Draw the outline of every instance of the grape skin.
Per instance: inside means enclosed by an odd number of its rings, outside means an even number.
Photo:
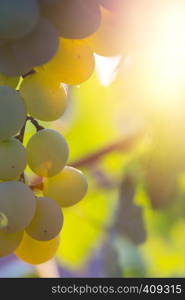
[[[44,179],[44,189],[43,191],[44,195],[53,199],[62,207],[67,207],[72,206],[79,202],[85,195],[87,193],[88,185],[86,178],[81,171],[78,170],[72,167],[66,166],[59,174],[53,177]]]
[[[95,59],[92,51],[88,45],[86,41],[73,40],[67,39],[61,39],[59,49],[57,53],[51,61],[47,64],[42,67],[37,69],[39,72],[43,72],[43,76],[49,76],[46,74],[53,74],[57,80],[59,80],[64,83],[74,85],[80,84],[89,79],[93,72],[95,67]]]
[[[22,231],[15,233],[7,233],[1,230],[0,231],[0,257],[4,257],[10,254],[14,251],[16,250],[16,249],[19,245],[20,244],[23,237],[23,231]]]
[[[1,74],[0,75],[0,85],[9,86],[16,89],[20,80],[20,77],[9,77],[5,75]]]
[[[57,251],[59,246],[60,240],[59,236],[49,241],[44,241],[44,242],[33,239],[25,232],[22,241],[19,246],[16,250],[15,253],[17,257],[30,264],[36,265],[39,264],[43,263],[49,260],[54,257]]]
[[[45,1],[45,5],[42,6],[43,10],[42,13],[50,19],[53,23],[59,30],[62,37],[70,39],[82,39],[90,35],[96,31],[100,24],[101,20],[101,14],[99,6],[94,0],[64,0],[60,1],[57,1],[49,3],[48,1]]]
[[[0,86],[0,141],[7,139],[10,137],[14,136],[22,127],[26,119],[26,108],[22,98],[17,91],[16,91],[12,88],[5,86]]]
[[[127,0],[97,0],[99,1],[99,5],[100,4],[107,9],[112,11],[115,12],[120,10],[123,9],[123,5],[125,6],[127,5]],[[128,1],[129,2],[130,0]]]
[[[25,148],[19,140],[14,138],[10,138],[10,139],[3,141],[0,142],[0,180],[6,181],[8,180],[12,180],[20,176],[23,172],[26,166],[27,162],[27,157]]]
[[[104,56],[115,56],[120,54],[123,50],[125,46],[123,42],[123,36],[122,38],[123,33],[121,29],[120,23],[116,16],[107,10],[103,9],[102,10],[102,21],[100,26],[98,30],[92,35],[88,38],[86,40],[89,46],[92,50],[94,52],[99,55]]]
[[[53,176],[60,172],[63,169],[67,162],[69,154],[68,146],[64,138],[61,134],[54,130],[50,129],[46,129],[39,131],[34,135],[30,139],[27,146],[28,162],[29,167],[38,175],[44,177],[48,177]]]
[[[14,51],[12,47],[12,43],[7,43],[1,46],[0,47],[0,72],[4,75],[11,77],[14,77],[23,75],[29,72],[31,68],[31,66],[28,61],[26,65],[24,63],[24,65],[19,62],[16,57]]]
[[[21,69],[31,69],[37,66],[47,63],[56,53],[58,49],[59,45],[59,35],[57,29],[45,18],[40,18],[39,22],[34,31],[25,37],[21,39],[16,41],[12,44],[12,48],[17,61],[20,66],[21,64]]]
[[[0,183],[0,212],[4,214],[8,218],[8,223],[6,227],[2,229],[5,232],[10,233],[14,233],[20,231],[24,229],[28,226],[32,219],[34,215],[36,207],[36,200],[30,188],[26,185],[20,182],[14,181],[10,181],[6,182]]]
[[[39,8],[37,0],[18,0],[14,1],[10,0],[1,0],[0,5],[0,38],[5,39],[16,39],[21,38],[31,32],[36,25],[38,21],[39,17]]]
[[[56,79],[52,80],[52,77],[46,77],[41,73],[36,73],[25,78],[21,86],[20,91],[26,104],[28,112],[31,116],[42,121],[52,121],[56,120],[63,115],[67,105],[67,96],[64,88]],[[34,89],[34,94],[33,92]]]
[[[26,231],[33,239],[41,241],[47,241],[52,239],[56,237],[60,232],[62,228],[63,224],[63,214],[62,214],[60,206],[53,200],[47,197],[39,197],[41,198],[37,198],[37,205],[35,214],[31,222],[27,228],[26,227]]]

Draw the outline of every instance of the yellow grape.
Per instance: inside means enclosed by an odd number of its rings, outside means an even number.
[[[0,180],[6,181],[8,180],[12,180],[20,176],[23,172],[26,166],[27,162],[27,157],[25,148],[19,140],[15,138],[10,138],[10,139],[3,141],[0,142]]]
[[[19,246],[16,250],[15,253],[17,257],[30,264],[37,265],[37,264],[41,264],[49,260],[54,257],[57,251],[59,246],[60,240],[59,236],[49,241],[44,241],[44,242],[33,239],[26,233],[25,232],[22,241]]]
[[[66,207],[74,205],[78,202],[84,197],[87,192],[88,186],[87,180],[83,173],[80,171],[72,167],[66,166],[63,170],[62,172],[55,176],[44,180],[44,195],[49,197],[55,200],[62,207]]]
[[[45,121],[52,121],[56,120],[61,117],[65,110],[67,105],[67,96],[64,88],[54,77],[50,76],[45,76],[41,73],[36,73],[32,75],[25,78],[21,86],[20,91],[25,101],[27,108],[29,114],[33,117],[40,120]]]
[[[26,232],[33,238],[40,241],[47,241],[52,239],[56,237],[60,232],[62,228],[63,224],[63,214],[62,214],[60,206],[53,200],[47,197],[39,197],[41,198],[37,198],[37,205],[35,214],[31,222],[27,228],[26,227]]]
[[[8,255],[15,251],[15,250],[19,245],[20,244],[23,237],[23,231],[15,233],[7,233],[1,230],[0,231],[0,257],[3,257]]]
[[[60,172],[63,169],[67,162],[69,154],[68,146],[64,138],[61,134],[56,131],[52,129],[45,129],[38,132],[32,136],[28,143],[27,147],[28,163],[33,172],[42,177],[48,177],[53,176]]]
[[[0,183],[0,214],[1,218],[0,225],[0,229],[8,233],[12,233],[20,231],[24,229],[28,226],[32,219],[35,213],[36,205],[36,200],[30,188],[26,185],[20,182],[14,181],[4,182]]]
[[[108,11],[109,10],[102,9],[102,19],[101,24],[98,30],[88,38],[86,40],[89,46],[92,50],[94,52],[102,56],[114,56],[119,54],[123,48],[123,32],[121,29],[121,24],[120,26],[119,21],[116,17],[116,15]]]
[[[63,37],[60,41],[60,45],[57,53],[51,61],[45,65],[36,69],[44,72],[43,75],[47,77],[47,73],[52,74],[55,78],[61,82],[68,84],[75,85],[79,84],[87,80],[92,74],[94,70],[95,66],[95,61],[93,53],[86,42],[87,41],[64,39]]]

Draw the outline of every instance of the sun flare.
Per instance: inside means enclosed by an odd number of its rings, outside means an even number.
[[[161,22],[160,30],[157,43],[156,44],[156,48],[154,48],[154,56],[156,59],[155,61],[154,59],[157,84],[159,91],[163,96],[164,93],[164,99],[174,98],[177,99],[181,99],[184,93],[185,75],[185,3],[181,1],[173,2],[173,5],[169,5],[166,10]]]

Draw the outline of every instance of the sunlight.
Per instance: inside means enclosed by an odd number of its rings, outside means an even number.
[[[98,77],[100,81],[103,86],[107,86],[115,79],[116,73],[116,69],[120,61],[120,56],[108,57],[104,57],[97,55],[95,55],[96,61],[96,68]]]
[[[155,24],[155,32],[152,36],[151,41],[146,51],[144,48],[142,55],[136,63],[139,63],[139,71],[136,80],[138,83],[141,94],[146,100],[146,105],[151,105],[157,109],[157,110],[181,113],[181,109],[183,105],[185,94],[185,2],[181,0],[163,2],[166,5],[159,4],[160,6],[158,9],[157,20]]]
[[[173,1],[172,5],[169,5],[165,12],[162,22],[158,25],[160,26],[159,39],[157,42],[156,48],[154,48],[155,53],[154,54],[156,58],[153,66],[155,71],[156,79],[156,86],[160,95],[160,100],[163,96],[163,101],[168,101],[173,98],[172,105],[177,101],[181,101],[181,100],[184,95],[185,73],[185,5],[184,1]]]

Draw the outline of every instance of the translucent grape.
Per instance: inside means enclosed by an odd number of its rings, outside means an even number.
[[[43,71],[43,76],[47,76],[47,74],[53,74],[57,80],[59,80],[64,83],[74,85],[79,84],[87,80],[92,74],[94,70],[95,66],[95,61],[93,53],[85,41],[74,40],[64,39],[60,39],[60,46],[58,51],[56,55],[49,63],[38,69],[38,71]]]
[[[22,98],[18,92],[12,88],[5,86],[0,86],[0,141],[8,138],[15,135],[22,127],[26,119],[26,110],[24,102]]]
[[[20,77],[9,77],[5,75],[1,74],[0,75],[0,85],[7,86],[9,86],[16,89],[20,80]]]
[[[26,232],[34,239],[41,241],[47,241],[52,239],[56,237],[60,232],[62,228],[63,222],[63,217],[60,206],[53,200],[47,197],[39,197],[41,198],[37,198],[37,205],[35,214],[31,222],[27,228],[26,227]]]
[[[118,18],[113,14],[108,11],[109,10],[102,9],[102,21],[100,26],[96,32],[88,38],[87,37],[87,42],[88,44],[94,53],[104,56],[111,56],[118,55],[121,51],[123,48],[123,36],[122,38],[123,33],[121,29],[120,23]]]
[[[6,181],[8,180],[12,180],[20,176],[23,172],[26,166],[27,162],[26,150],[22,144],[18,139],[14,138],[9,138],[11,139],[5,140],[0,142],[0,180]]]
[[[59,236],[49,241],[44,241],[44,242],[33,239],[26,233],[25,232],[22,241],[19,246],[16,250],[15,253],[17,257],[30,264],[36,265],[39,264],[43,263],[49,260],[54,257],[58,249],[60,241]]]
[[[38,0],[18,0],[14,1],[10,0],[1,0],[0,3],[0,38],[5,39],[17,39],[22,37],[31,32],[37,23],[37,22],[39,18],[39,7],[37,1]]]
[[[21,86],[20,92],[24,98],[27,108],[29,114],[33,117],[40,120],[45,121],[52,121],[56,120],[61,117],[65,110],[67,105],[67,96],[64,87],[56,80],[50,76],[45,76],[41,73],[36,73],[32,75],[25,78]],[[34,94],[33,92],[34,89]]]
[[[44,64],[48,62],[56,53],[58,49],[59,43],[59,35],[57,29],[45,18],[40,18],[40,20],[34,31],[25,37],[21,39],[14,42],[12,46],[16,59],[19,65],[21,65],[21,69],[30,69],[30,70],[36,66]]]
[[[66,164],[68,159],[69,151],[68,146],[64,138],[61,134],[54,130],[50,129],[45,129],[38,132],[32,136],[28,143],[27,148],[28,159],[28,163],[33,172],[34,172],[40,176],[44,177],[48,177],[53,176],[60,172]]]
[[[61,36],[66,38],[73,39],[79,39],[84,38],[95,32],[100,24],[101,18],[101,14],[99,6],[97,2],[93,0],[64,0],[60,1],[44,1],[40,1],[44,4],[42,8],[43,8],[43,14],[47,16],[54,24],[59,30]]]
[[[64,168],[62,172],[55,176],[44,180],[44,195],[49,197],[55,200],[62,207],[66,207],[74,205],[80,201],[85,195],[87,192],[88,186],[86,178],[81,171],[78,170],[72,167],[68,166]]]
[[[123,9],[123,5],[126,6],[126,4],[124,2],[126,1],[122,0],[98,0],[99,3],[104,7],[109,10],[113,11],[117,11],[121,9]]]
[[[23,237],[23,231],[15,233],[7,233],[3,231],[0,230],[0,257],[3,257],[8,255],[15,251],[16,249],[19,245],[20,244]]]
[[[20,231],[24,229],[28,226],[32,219],[34,215],[36,207],[36,200],[30,188],[26,185],[20,182],[12,181],[0,183],[0,212],[7,220],[7,225],[2,222],[1,229],[2,230],[9,233],[12,233]]]

